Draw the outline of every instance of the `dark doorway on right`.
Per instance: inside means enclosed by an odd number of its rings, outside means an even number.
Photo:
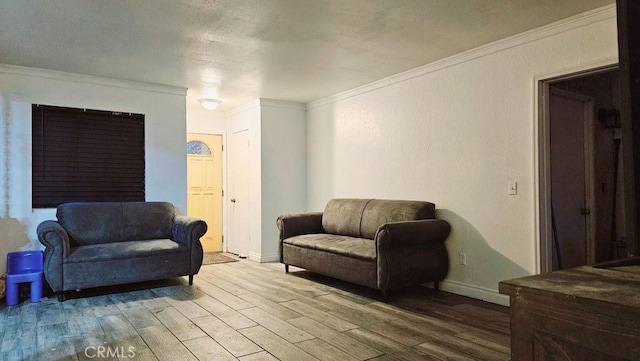
[[[618,35],[618,66],[610,66],[540,81],[539,93],[540,99],[539,143],[540,247],[540,267],[543,272],[615,260],[608,264],[640,264],[640,166],[640,21],[640,0],[616,0]],[[563,118],[568,121],[552,121],[552,96],[556,96],[556,109],[563,109],[554,118]],[[575,195],[584,194],[583,200]]]
[[[613,68],[580,74],[548,82],[549,90],[547,95],[549,115],[548,122],[549,156],[552,242],[548,243],[551,259],[551,271],[598,263],[629,256],[627,219],[625,202],[629,191],[624,184],[624,153],[621,146],[622,132],[620,121],[620,85],[618,68]]]

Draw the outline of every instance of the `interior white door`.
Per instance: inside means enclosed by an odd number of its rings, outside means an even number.
[[[558,269],[560,262],[563,269],[584,265],[588,263],[588,250],[590,246],[590,214],[592,207],[589,195],[589,152],[584,151],[589,147],[589,122],[592,118],[587,118],[588,100],[583,96],[553,89],[550,93],[549,114],[550,150],[551,185],[551,196],[556,239],[559,250],[559,255],[554,245],[553,254],[553,269]]]
[[[233,253],[237,254],[242,257],[248,257],[250,250],[250,218],[249,213],[250,201],[249,168],[249,143],[248,130],[236,131],[229,136],[228,149],[228,158],[229,196],[227,196],[229,213],[229,238],[227,251]]]

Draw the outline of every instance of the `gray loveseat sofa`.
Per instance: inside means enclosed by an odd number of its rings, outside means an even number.
[[[193,275],[198,273],[202,263],[203,253],[200,238],[208,230],[205,221],[179,215],[171,203],[161,202],[100,202],[98,203],[68,203],[59,205],[57,209],[57,221],[44,221],[37,228],[38,239],[46,248],[44,254],[44,275],[52,290],[57,292],[59,301],[64,301],[64,291],[168,278],[189,275],[189,284],[193,284]]]
[[[279,252],[280,262],[285,264],[285,271],[289,273],[289,265],[300,267],[313,272],[344,280],[353,283],[381,290],[386,300],[388,291],[422,283],[433,282],[437,290],[439,282],[447,276],[449,264],[448,254],[444,244],[451,228],[446,221],[435,219],[435,205],[429,202],[367,199],[332,199],[327,203],[324,212],[282,215],[277,220],[279,231]]]

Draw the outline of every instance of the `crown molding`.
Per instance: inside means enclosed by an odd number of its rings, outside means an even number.
[[[80,83],[135,90],[159,93],[175,95],[186,96],[187,92],[187,88],[158,84],[132,81],[80,74],[59,71],[39,68],[34,68],[4,64],[0,64],[0,73],[13,74],[17,75]]]
[[[258,98],[232,109],[224,113],[226,117],[234,116],[235,115],[252,109],[258,107],[269,107],[296,110],[304,112],[306,111],[306,104],[297,102],[280,100],[264,98]]]
[[[245,112],[260,106],[260,99],[254,99],[254,100],[229,110],[224,113],[225,117],[229,117],[237,115],[237,114]]]
[[[353,89],[312,101],[307,103],[307,109],[318,107],[346,99],[397,83],[438,71],[498,52],[542,39],[616,17],[616,4],[612,4],[583,13],[534,29],[499,40],[481,46],[401,73],[393,75]]]
[[[297,102],[263,98],[259,98],[261,106],[277,108],[282,108],[289,109],[293,110],[306,111],[306,104]]]

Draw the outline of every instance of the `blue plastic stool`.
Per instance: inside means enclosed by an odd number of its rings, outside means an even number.
[[[43,279],[43,251],[23,251],[21,252],[11,252],[7,254],[6,298],[6,305],[10,306],[18,304],[19,297],[18,284],[23,283],[30,282],[30,298],[33,303],[39,302],[42,297]]]

